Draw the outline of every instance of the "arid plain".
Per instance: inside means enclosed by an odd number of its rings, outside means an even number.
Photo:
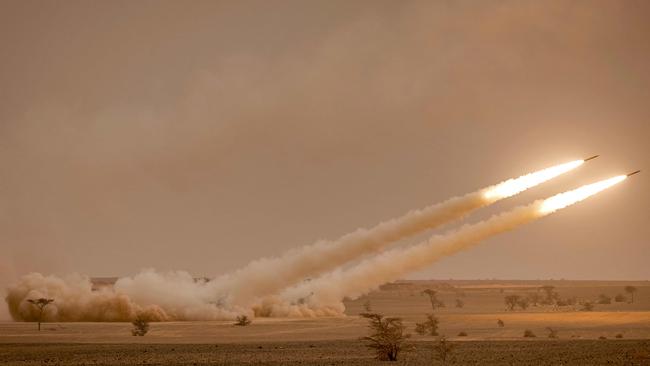
[[[360,338],[367,334],[367,321],[359,316],[369,306],[373,311],[389,316],[402,318],[411,336],[406,351],[401,354],[397,364],[442,364],[432,349],[439,337],[417,335],[414,331],[415,323],[424,320],[426,314],[432,312],[430,298],[421,292],[427,289],[435,290],[437,297],[444,305],[433,310],[439,321],[439,334],[447,337],[455,346],[447,363],[458,364],[506,365],[515,364],[580,365],[593,364],[650,365],[650,283],[615,281],[405,281],[389,284],[363,298],[346,302],[346,316],[334,318],[296,319],[256,318],[250,326],[235,326],[229,321],[174,322],[152,323],[150,331],[143,337],[131,336],[131,323],[45,323],[39,333],[35,323],[13,322],[0,323],[0,363],[10,365],[85,365],[169,364],[186,365],[267,364],[379,364]],[[541,286],[552,286],[559,299],[574,299],[576,304],[563,306],[543,304],[544,293]],[[518,306],[509,311],[504,299],[512,295],[539,300],[540,304],[529,303],[525,310]],[[634,302],[625,290],[626,285],[635,287]],[[584,302],[594,303],[593,310],[585,311]],[[536,337],[523,337],[525,330],[531,331]],[[601,304],[602,295],[610,299],[610,304]],[[556,338],[549,338],[550,329],[554,330]]]

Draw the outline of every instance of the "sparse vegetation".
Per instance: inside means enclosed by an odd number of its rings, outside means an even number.
[[[600,294],[597,303],[600,304],[611,304],[611,297],[608,296],[604,294]]]
[[[502,328],[505,327],[505,323],[502,321],[504,320],[498,319],[497,322],[498,327]]]
[[[623,302],[627,301],[627,299],[624,295],[620,294],[618,294],[614,297],[614,301],[617,302]]]
[[[437,293],[435,290],[427,289],[422,292],[422,295],[428,295],[429,297],[432,309],[434,311],[438,308],[445,307],[445,303],[437,298]]]
[[[512,311],[514,311],[516,306],[519,306],[522,310],[526,310],[529,306],[529,302],[528,298],[525,298],[519,295],[509,295],[504,298],[504,301],[506,305],[507,310]]]
[[[242,316],[237,316],[235,325],[238,326],[247,326],[251,324],[253,322],[245,315],[240,315]]]
[[[536,336],[532,330],[526,329],[524,332],[523,338],[524,337],[528,338],[532,338],[536,337]]]
[[[445,336],[441,336],[433,345],[434,356],[443,363],[446,363],[449,359],[450,361],[455,345],[451,343],[447,340]]]
[[[416,323],[415,329],[418,334],[422,335],[426,335],[437,336],[438,332],[439,321],[434,314],[427,314],[427,318],[425,322],[420,323]]]
[[[400,318],[385,318],[382,314],[374,313],[362,313],[361,316],[369,320],[370,335],[360,339],[368,342],[367,346],[373,350],[378,360],[396,361],[400,352],[403,350],[404,342],[411,336],[405,333],[405,328]]]
[[[38,298],[40,299],[28,299],[27,301],[38,308],[37,323],[38,321],[38,331],[42,330],[41,329],[41,324],[43,317],[44,311],[47,306],[54,302],[54,299],[42,298]]]
[[[593,311],[595,306],[594,305],[592,302],[586,301],[587,302],[583,302],[582,305],[581,311]]]
[[[137,315],[135,319],[132,322],[133,327],[131,331],[132,335],[135,336],[144,336],[149,330],[149,321],[145,317],[141,315]]]
[[[548,334],[548,338],[557,339],[558,337],[558,330],[556,329],[550,328],[552,327],[547,327]]]
[[[530,304],[533,306],[537,307],[539,304],[541,300],[541,298],[538,292],[534,292],[527,295],[527,298]]]
[[[559,298],[559,294],[555,291],[555,287],[550,285],[546,285],[539,288],[544,292],[545,297],[542,299],[541,303],[545,305],[553,305]]]
[[[509,296],[505,296],[504,301],[506,305],[508,311],[513,311],[515,307],[518,304],[520,297],[519,295],[507,295]]]
[[[629,294],[630,298],[630,303],[634,303],[634,294],[637,292],[637,288],[633,286],[625,286],[624,291]]]

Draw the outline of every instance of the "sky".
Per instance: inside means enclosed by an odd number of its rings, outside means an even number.
[[[0,275],[3,282],[32,271],[55,274],[80,273],[92,276],[128,276],[142,269],[186,270],[197,276],[213,276],[236,269],[254,258],[277,255],[289,249],[338,236],[421,207],[545,167],[599,153],[601,157],[560,178],[474,214],[466,222],[476,222],[492,214],[596,180],[639,169],[645,172],[598,196],[437,263],[408,278],[509,279],[650,279],[650,184],[648,178],[650,159],[650,2],[644,1],[208,1],[1,1],[0,8]],[[403,242],[415,243],[430,233]]]

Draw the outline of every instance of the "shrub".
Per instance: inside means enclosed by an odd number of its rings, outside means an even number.
[[[523,338],[524,337],[536,337],[536,336],[531,330],[527,329],[524,332]]]
[[[593,311],[594,309],[594,304],[588,301],[582,304],[582,311]]]
[[[608,338],[604,336],[601,336],[597,339],[601,340],[605,340]]]
[[[434,343],[433,348],[434,354],[441,362],[445,363],[451,356],[455,346],[448,341],[445,336],[441,336],[438,341]]]
[[[458,308],[463,308],[464,306],[464,302],[460,299],[456,299],[455,302],[455,306]]]
[[[141,315],[137,315],[135,319],[132,322],[133,328],[131,332],[133,336],[144,336],[149,330],[149,322],[145,317]]]
[[[526,298],[519,298],[518,302],[517,300],[517,304],[522,310],[526,310],[529,306],[529,300]]]
[[[618,294],[614,297],[614,301],[617,302],[623,302],[627,301],[627,299],[624,295],[620,294]]]
[[[238,326],[247,326],[251,324],[253,322],[245,315],[240,315],[242,316],[237,316],[235,325]]]
[[[420,323],[416,323],[416,327],[415,329],[418,334],[422,335],[426,335],[437,336],[439,332],[437,332],[439,324],[439,320],[432,314],[427,314],[427,321]]]
[[[604,294],[600,294],[597,303],[600,304],[611,304],[611,297],[608,296]]]
[[[505,326],[505,323],[500,319],[497,320],[498,327],[502,328],[503,327]]]
[[[621,339],[619,338],[623,338],[623,334],[621,333],[617,333],[615,337]]]
[[[509,295],[504,298],[505,305],[506,303],[507,310],[513,311],[516,305],[519,303],[520,297],[519,295]]]
[[[548,338],[557,339],[558,337],[558,332],[557,330],[550,327],[548,327],[546,328],[549,333],[548,336]]]
[[[362,313],[361,316],[369,320],[370,335],[360,339],[368,342],[367,347],[375,351],[377,360],[383,360],[396,361],[399,354],[402,351],[404,342],[411,336],[404,333],[405,328],[400,318],[386,318],[382,315],[377,313]]]
[[[462,331],[458,333],[459,338],[460,337],[465,337],[469,335],[464,331]]]

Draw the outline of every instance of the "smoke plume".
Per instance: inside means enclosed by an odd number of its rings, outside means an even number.
[[[307,278],[326,272],[368,254],[376,253],[392,243],[461,218],[474,210],[519,193],[574,169],[583,164],[584,160],[575,160],[544,169],[482,189],[477,191],[417,210],[411,211],[400,217],[381,223],[370,229],[360,229],[345,235],[334,241],[323,241],[292,250],[280,257],[264,258],[253,261],[233,273],[222,276],[212,283],[216,293],[226,296],[230,305],[249,306],[254,299],[276,293]]]
[[[457,230],[444,235],[434,236],[427,241],[405,249],[394,249],[368,259],[347,270],[336,270],[317,279],[285,290],[279,298],[268,300],[255,307],[257,315],[284,316],[308,312],[316,315],[324,311],[331,312],[345,310],[341,302],[344,297],[356,298],[376,288],[381,284],[393,281],[410,272],[421,269],[442,258],[469,248],[490,237],[510,230],[585,199],[624,180],[626,176],[618,176],[591,184],[524,206],[519,207],[505,213],[499,214],[479,223],[464,226]],[[309,310],[300,310],[305,307]]]

